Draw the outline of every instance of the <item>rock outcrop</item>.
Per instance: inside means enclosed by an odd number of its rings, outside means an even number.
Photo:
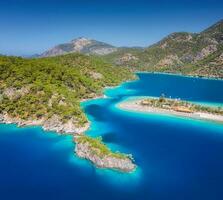
[[[87,124],[81,127],[77,125],[77,121],[73,118],[64,123],[61,120],[58,115],[53,115],[53,116],[45,121],[44,121],[43,125],[43,129],[45,130],[58,132],[61,133],[75,133],[77,134],[82,133],[88,129],[89,127],[89,123],[85,123]]]
[[[54,131],[58,133],[76,134],[80,134],[84,132],[88,129],[90,124],[88,123],[87,123],[83,126],[79,126],[74,118],[71,119],[64,123],[62,121],[57,115],[53,115],[51,118],[47,119],[43,118],[37,119],[30,119],[24,120],[16,117],[12,117],[10,116],[6,113],[2,114],[0,114],[0,123],[12,124],[16,124],[19,126],[42,126],[44,130],[49,131]]]
[[[23,96],[29,93],[30,89],[28,86],[27,87],[23,87],[20,89],[18,89],[11,87],[8,88],[3,91],[3,95],[4,95],[11,100],[13,100],[21,97],[22,96]]]
[[[197,54],[195,58],[194,59],[195,62],[202,59],[215,52],[216,50],[217,52],[217,46],[215,45],[208,45],[208,46],[204,48],[199,52]]]
[[[132,157],[129,155],[123,156],[119,156],[114,153],[101,153],[99,148],[95,147],[92,146],[90,142],[84,141],[84,142],[77,139],[78,136],[76,136],[75,140],[76,144],[75,149],[76,154],[81,158],[83,158],[89,160],[96,166],[99,168],[103,168],[112,169],[118,170],[124,172],[131,172],[135,170],[136,166],[133,162]]]
[[[157,66],[167,66],[175,64],[179,64],[182,63],[179,59],[177,55],[170,55],[166,57],[158,62]]]
[[[118,60],[122,63],[123,62],[127,62],[133,60],[138,60],[138,58],[130,53],[127,53],[122,56],[124,57],[122,57]]]

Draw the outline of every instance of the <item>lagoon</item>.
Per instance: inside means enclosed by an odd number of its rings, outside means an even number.
[[[139,199],[159,200],[172,199],[212,199],[219,200],[223,198],[222,184],[223,174],[223,125],[216,123],[176,117],[130,112],[118,109],[116,105],[123,100],[133,97],[149,96],[158,97],[163,93],[168,96],[194,102],[198,102],[223,106],[223,81],[187,77],[163,74],[139,73],[136,81],[124,83],[118,87],[105,90],[106,98],[93,100],[81,103],[91,123],[91,127],[86,134],[93,136],[102,136],[105,143],[111,148],[121,152],[133,154],[138,168],[134,173],[125,174],[109,170],[97,169],[87,161],[77,158],[74,154],[74,146],[71,136],[63,136],[53,133],[46,133],[40,127],[18,128],[14,125],[0,125],[0,199],[20,199],[24,200],[33,199],[100,199],[134,200]]]

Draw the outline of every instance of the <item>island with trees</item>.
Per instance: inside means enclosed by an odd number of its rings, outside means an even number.
[[[124,101],[118,104],[119,108],[131,111],[143,112],[148,113],[153,113],[160,114],[173,115],[192,118],[203,120],[208,120],[220,122],[222,123],[223,121],[223,111],[222,107],[217,107],[202,105],[178,99],[165,98],[165,97],[166,96],[162,95],[158,98],[154,98],[150,97]]]
[[[114,169],[125,172],[130,172],[135,170],[136,166],[133,162],[133,158],[131,154],[125,154],[118,152],[114,152],[110,149],[102,142],[102,138],[101,137],[93,138],[86,135],[78,135],[74,137],[74,139],[76,143],[75,151],[79,157],[84,158],[89,160],[93,163],[99,168],[103,168]]]

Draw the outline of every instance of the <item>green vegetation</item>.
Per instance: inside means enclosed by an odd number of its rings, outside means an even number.
[[[19,57],[14,57],[0,56],[0,114],[6,112],[11,116],[26,120],[27,119],[38,119],[42,118],[46,119],[55,114],[59,116],[63,122],[65,122],[74,117],[79,125],[86,124],[87,120],[80,106],[80,102],[82,99],[94,97],[102,93],[102,89],[106,86],[113,86],[118,84],[123,81],[134,78],[128,69],[115,67],[102,61],[100,58],[78,54],[69,54],[63,56],[34,59],[26,59]]]
[[[196,104],[185,101],[183,101],[176,99],[169,99],[164,97],[166,96],[163,95],[159,98],[151,98],[145,99],[141,101],[141,105],[146,106],[156,107],[159,108],[173,110],[181,112],[186,112],[190,113],[197,112],[202,112],[214,114],[223,115],[223,110],[221,107],[215,108],[217,107],[210,107]]]
[[[81,144],[82,143],[87,143],[90,147],[93,153],[101,157],[110,156],[110,157],[114,157],[122,159],[127,158],[131,158],[131,155],[129,155],[117,152],[113,152],[102,142],[102,138],[100,137],[94,138],[84,135],[80,136],[79,135],[76,139],[77,142]]]
[[[157,43],[153,45],[143,49],[138,48],[127,48],[119,49],[118,51],[103,57],[106,61],[114,64],[124,66],[128,66],[131,70],[136,71],[142,71],[175,73],[200,76],[215,77],[223,78],[223,47],[222,43],[223,25],[223,19],[209,28],[198,34],[192,33],[183,32],[173,33],[163,39]],[[130,55],[137,59],[123,59],[127,54],[132,54]]]

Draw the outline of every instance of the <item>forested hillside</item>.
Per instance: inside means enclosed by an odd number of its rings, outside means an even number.
[[[80,107],[80,100],[88,98],[92,98],[98,95],[102,94],[102,89],[106,86],[114,86],[125,80],[134,78],[127,68],[118,68],[104,62],[100,59],[96,57],[77,54],[70,54],[62,56],[37,59],[26,59],[18,57],[14,57],[0,56],[0,115],[10,117],[17,119],[28,120],[41,120],[41,124],[47,120],[58,121],[58,124],[64,124],[68,123],[69,127],[76,126],[82,126],[87,123],[86,117]]]

